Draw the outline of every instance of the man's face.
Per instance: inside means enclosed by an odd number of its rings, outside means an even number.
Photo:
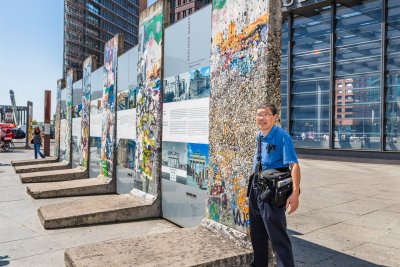
[[[277,114],[273,115],[269,107],[265,109],[258,109],[256,115],[256,121],[258,128],[262,131],[267,131],[271,129],[275,123],[275,122],[277,118]]]

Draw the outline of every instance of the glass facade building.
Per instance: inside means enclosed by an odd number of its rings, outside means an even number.
[[[103,64],[103,54],[105,42],[109,40],[116,34],[121,33],[124,35],[124,46],[125,52],[138,43],[138,36],[139,11],[145,8],[147,4],[146,1],[138,0],[64,0],[64,40],[63,69],[64,77],[69,68],[75,68],[78,74],[78,78],[81,78],[82,72],[82,62],[90,55],[94,55],[99,66]]]
[[[399,136],[400,124],[400,0],[373,0],[353,1],[313,1],[312,5],[303,0],[303,7],[298,3],[291,8],[287,2],[283,1],[282,46],[281,73],[281,88],[282,102],[281,119],[282,127],[286,128],[293,138],[296,147],[302,151],[314,149],[337,151],[368,151],[395,156],[400,150]]]

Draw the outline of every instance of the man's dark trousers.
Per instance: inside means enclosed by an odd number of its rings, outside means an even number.
[[[253,188],[254,186],[252,185],[249,198],[249,208],[250,232],[251,240],[254,252],[254,259],[251,266],[256,267],[266,267],[268,263],[268,240],[271,239],[272,246],[275,248],[277,263],[277,267],[294,267],[294,262],[292,248],[290,240],[286,230],[286,226],[285,207],[281,208],[274,207],[269,204],[264,202],[259,199],[259,190]]]

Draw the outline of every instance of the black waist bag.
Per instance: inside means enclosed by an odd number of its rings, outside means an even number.
[[[257,186],[257,189],[261,192],[260,196],[261,200],[270,204],[277,207],[282,207],[286,205],[286,201],[293,191],[293,183],[291,179],[291,170],[288,168],[271,169],[262,171],[261,162],[261,135],[258,141],[258,152],[257,163],[255,173],[252,174],[250,178],[247,196],[249,196],[249,190],[251,186],[254,178]]]
[[[291,180],[291,171],[281,171],[277,169],[270,169],[257,173],[257,180],[258,188],[261,192],[260,196],[261,200],[268,203],[280,208],[286,205],[286,201],[293,191],[293,183]]]

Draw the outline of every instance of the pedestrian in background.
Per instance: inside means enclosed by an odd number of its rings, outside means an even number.
[[[264,267],[268,265],[268,240],[270,240],[276,252],[277,267],[293,267],[294,263],[292,247],[287,231],[286,217],[285,212],[291,213],[295,212],[299,204],[300,168],[291,137],[286,131],[275,125],[278,118],[276,107],[273,104],[268,103],[260,105],[257,109],[256,122],[259,130],[256,136],[257,144],[256,152],[254,156],[253,171],[257,173],[256,167],[259,160],[263,170],[276,169],[280,171],[290,171],[293,183],[292,187],[293,191],[286,201],[286,205],[282,207],[278,207],[271,203],[261,200],[261,192],[258,186],[258,178],[256,174],[249,185],[249,208],[250,230],[251,240],[254,252],[254,259],[251,266],[256,267]],[[258,155],[258,142],[261,146],[260,153],[261,159]]]
[[[40,148],[42,146],[43,142],[43,135],[39,128],[40,127],[35,127],[34,132],[33,138],[31,142],[34,146],[34,155],[36,160],[38,158],[38,154],[42,157],[40,158],[45,158],[45,156],[41,153]]]

